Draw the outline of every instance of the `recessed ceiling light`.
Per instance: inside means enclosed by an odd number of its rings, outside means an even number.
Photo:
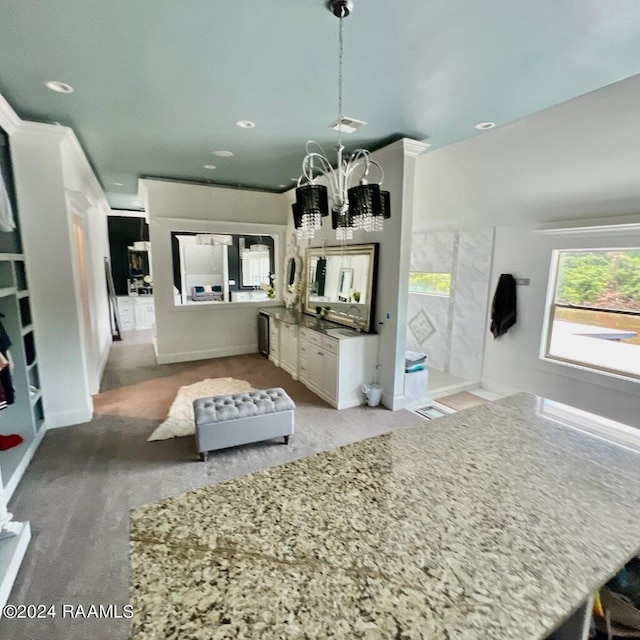
[[[233,152],[226,150],[220,150],[212,152],[213,155],[220,157],[231,157],[235,154]]]
[[[475,128],[481,130],[486,130],[494,128],[496,125],[496,123],[486,121],[488,122],[481,122],[475,125]]]
[[[124,186],[124,184],[120,182],[113,182],[112,184],[115,186]]]
[[[246,129],[251,129],[255,127],[256,126],[254,122],[247,120],[240,120],[235,123],[238,127]]]
[[[66,83],[59,81],[47,81],[43,84],[49,89],[56,92],[61,93],[70,93],[74,92],[74,88],[70,85]]]
[[[216,166],[210,164],[206,164],[202,167],[208,170],[215,170],[216,168]]]

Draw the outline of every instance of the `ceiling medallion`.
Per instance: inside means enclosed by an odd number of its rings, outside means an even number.
[[[331,209],[332,226],[336,231],[336,239],[342,241],[352,239],[354,228],[370,232],[383,230],[383,220],[390,217],[390,193],[380,189],[384,175],[381,166],[371,158],[371,153],[365,149],[358,149],[350,154],[346,153],[342,141],[342,128],[338,126],[337,158],[334,170],[322,147],[316,141],[308,141],[305,147],[306,154],[302,162],[302,175],[297,179],[296,202],[292,205],[294,221],[299,239],[312,239],[316,230],[321,229],[322,218],[328,216]],[[343,120],[343,19],[348,16],[353,8],[352,0],[330,0],[328,7],[339,20],[338,124]],[[378,183],[369,183],[369,172],[375,166]],[[323,176],[329,187],[316,182]]]

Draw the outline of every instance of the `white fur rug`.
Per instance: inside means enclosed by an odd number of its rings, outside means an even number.
[[[160,440],[183,436],[194,435],[195,429],[193,407],[193,401],[200,398],[251,391],[252,387],[247,381],[230,378],[217,378],[215,379],[207,379],[180,388],[171,406],[166,420],[149,436],[148,441]]]

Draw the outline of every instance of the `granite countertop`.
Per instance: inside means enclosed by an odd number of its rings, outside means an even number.
[[[269,316],[274,319],[289,324],[302,326],[332,337],[339,339],[368,336],[376,334],[364,332],[359,332],[344,325],[332,322],[324,319],[320,322],[313,316],[288,310],[284,307],[273,307],[269,308],[259,309],[259,312]]]
[[[131,602],[135,610],[133,639],[260,638],[383,638],[445,640],[533,640],[545,638],[640,548],[640,458],[634,451],[597,439],[542,415],[543,400],[525,393],[373,438],[136,509],[131,512]]]

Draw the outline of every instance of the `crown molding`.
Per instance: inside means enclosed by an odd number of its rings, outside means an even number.
[[[392,149],[402,151],[403,155],[407,157],[416,157],[423,153],[427,149],[432,145],[428,143],[408,138],[402,138],[382,148],[383,149]]]
[[[421,141],[415,140],[408,138],[404,138],[399,141],[402,143],[403,149],[405,155],[411,157],[417,157],[427,150],[431,145],[428,143]]]
[[[10,135],[14,134],[22,122],[13,109],[3,96],[0,93],[0,126]]]
[[[640,232],[640,218],[636,215],[632,216],[621,216],[604,218],[582,219],[551,225],[546,225],[533,230],[535,234],[544,236],[549,235],[585,235],[589,234],[610,235],[615,235]]]

